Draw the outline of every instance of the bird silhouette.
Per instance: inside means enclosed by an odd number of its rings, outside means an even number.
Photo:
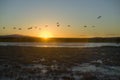
[[[103,16],[98,16],[97,19],[99,19]]]
[[[45,27],[48,27],[48,25],[45,25]]]
[[[5,29],[5,27],[2,28]]]
[[[16,29],[16,27],[13,27],[13,29]]]
[[[32,29],[32,27],[29,27],[28,30]]]
[[[58,24],[59,24],[59,22],[55,23]]]
[[[58,27],[61,25],[57,24],[57,28]]]
[[[56,24],[57,24],[57,27],[61,26],[60,25],[58,21]]]
[[[88,26],[85,25],[84,27],[86,28]]]
[[[96,27],[94,25],[91,27]]]
[[[67,25],[67,27],[71,27],[71,25]]]
[[[37,26],[35,26],[35,29],[37,29]]]
[[[22,28],[17,29],[20,30],[22,30]]]

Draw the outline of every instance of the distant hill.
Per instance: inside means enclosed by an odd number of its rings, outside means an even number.
[[[11,35],[1,35],[0,38],[20,38],[27,37],[31,37],[29,36],[21,35],[17,34],[13,34]]]
[[[24,35],[14,34],[12,35],[4,35],[0,36],[0,42],[113,42],[120,43],[120,37],[105,37],[107,38],[103,37],[105,38],[101,37],[89,38],[51,38],[47,40],[43,39],[44,38],[34,37]]]

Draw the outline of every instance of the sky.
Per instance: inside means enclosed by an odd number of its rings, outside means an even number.
[[[45,36],[54,37],[72,37],[76,38],[87,37],[120,37],[120,0],[0,0],[0,35],[20,34],[25,35],[41,37]],[[58,22],[60,26],[58,27],[57,28],[57,24]],[[33,28],[29,30],[27,29],[31,27]],[[68,25],[72,25],[70,27],[66,26]],[[16,29],[13,29],[13,27],[16,27]],[[97,18],[100,16],[101,16],[99,19]],[[45,25],[48,25],[46,28]],[[5,27],[5,29],[2,28]],[[21,28],[21,30],[18,29]]]

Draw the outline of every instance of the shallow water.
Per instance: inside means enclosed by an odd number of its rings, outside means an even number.
[[[95,47],[108,46],[120,46],[120,44],[114,43],[47,43],[33,42],[0,42],[0,46],[24,46],[37,47],[66,47],[70,48],[81,47]]]

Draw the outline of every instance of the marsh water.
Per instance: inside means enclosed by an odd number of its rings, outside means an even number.
[[[120,49],[116,46],[120,46],[120,44],[114,43],[49,43],[29,42],[0,42],[0,80],[67,80],[65,79],[70,80],[120,80],[120,63],[119,65],[120,57],[119,59],[120,53]],[[100,46],[108,46],[106,47],[102,47]],[[86,47],[83,49],[80,47],[82,47]],[[17,47],[12,47],[11,46],[15,46]],[[51,48],[47,48],[48,47],[53,47]],[[86,48],[87,47],[92,47],[90,48]],[[16,46],[18,46],[22,46],[20,47],[18,47]],[[41,47],[45,47],[45,48],[41,48]],[[107,47],[110,46],[112,47]]]
[[[0,42],[0,46],[26,46],[30,47],[28,46],[33,47],[66,47],[70,48],[83,47],[95,47],[108,46],[120,46],[120,44],[116,43],[48,43],[34,42]]]

